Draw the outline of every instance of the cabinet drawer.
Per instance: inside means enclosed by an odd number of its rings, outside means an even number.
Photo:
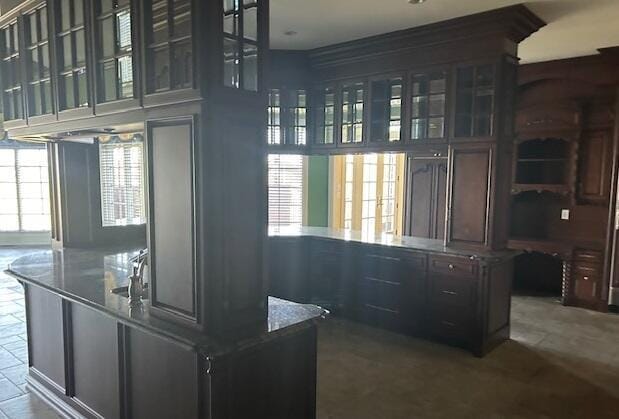
[[[603,264],[603,253],[597,250],[579,249],[575,250],[573,255],[575,263],[582,262],[592,264]]]
[[[379,309],[384,309],[398,313],[400,311],[402,295],[401,285],[399,283],[386,281],[370,277],[363,277],[360,286],[359,301],[363,306],[367,305],[375,307]]]
[[[472,278],[476,278],[478,273],[478,263],[475,261],[467,259],[455,257],[441,256],[431,256],[430,258],[429,271],[431,272],[454,276]]]
[[[396,256],[377,254],[379,253],[367,253],[363,255],[362,266],[362,273],[365,278],[394,283],[401,283],[406,275],[402,258]]]
[[[428,324],[430,334],[443,338],[461,341],[465,340],[470,336],[471,330],[471,317],[468,312],[456,308],[437,305],[432,308],[429,312],[429,320]]]
[[[432,304],[438,304],[453,307],[459,307],[468,309],[472,308],[474,301],[474,294],[476,282],[468,280],[464,280],[457,278],[436,275],[430,277],[430,296]]]
[[[602,276],[602,267],[599,265],[578,263],[573,266],[573,272],[575,276],[586,276],[598,278]]]

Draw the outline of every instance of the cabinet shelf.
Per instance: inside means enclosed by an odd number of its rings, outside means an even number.
[[[536,192],[540,193],[545,192],[566,196],[570,195],[573,192],[569,186],[562,184],[532,184],[518,183],[512,185],[511,193],[514,195],[519,194],[525,192]]]

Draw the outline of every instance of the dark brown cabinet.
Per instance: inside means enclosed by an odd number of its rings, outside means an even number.
[[[409,155],[407,169],[406,212],[405,234],[411,236],[444,240],[446,214],[447,182],[447,158],[441,157],[441,152],[430,156]]]
[[[580,162],[579,174],[578,195],[579,200],[586,203],[597,204],[607,204],[609,200],[610,180],[612,142],[610,133],[606,131],[584,131],[582,135],[579,148]]]
[[[595,308],[600,298],[603,274],[603,252],[589,249],[575,249],[573,255],[571,267],[570,289],[567,298],[570,303],[582,306]]]
[[[450,166],[449,175],[451,180],[449,188],[448,225],[447,244],[464,244],[482,246],[491,246],[488,228],[491,214],[491,204],[489,197],[491,196],[494,144],[480,144],[463,144],[451,145],[449,161]]]

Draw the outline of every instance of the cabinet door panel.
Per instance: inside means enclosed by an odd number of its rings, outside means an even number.
[[[446,208],[447,202],[446,203],[447,195],[447,161],[440,161],[435,166],[435,196],[434,201],[436,202],[434,228],[434,234],[432,238],[443,240],[445,236]]]
[[[610,151],[611,143],[609,135],[604,131],[597,131],[593,132],[584,132],[581,143],[581,157],[579,191],[579,198],[584,201],[604,203],[608,201],[608,195],[610,184],[610,163],[609,158],[611,155]]]
[[[72,304],[73,361],[75,382],[75,397],[103,417],[112,419],[120,417],[118,339],[118,330],[116,322],[110,318],[87,308],[74,304]]]
[[[446,207],[447,166],[446,159],[411,158],[409,162],[407,202],[408,207],[407,222],[407,235],[426,238],[443,239],[445,223]]]
[[[63,311],[61,298],[43,289],[28,284],[27,289],[27,303],[30,353],[30,365],[54,383],[61,389],[65,390],[65,356],[63,332]]]
[[[487,145],[473,146],[462,146],[453,146],[450,155],[450,163],[451,167],[450,174],[451,183],[450,188],[450,221],[449,242],[460,242],[470,244],[487,245],[487,232],[488,202],[492,153],[492,146]]]

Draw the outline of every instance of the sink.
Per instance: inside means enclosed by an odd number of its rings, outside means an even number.
[[[128,286],[124,286],[122,287],[118,287],[111,290],[110,292],[114,294],[118,295],[122,297],[127,298],[129,297],[128,292]],[[148,299],[148,284],[146,284],[143,289],[142,295],[142,299]]]

